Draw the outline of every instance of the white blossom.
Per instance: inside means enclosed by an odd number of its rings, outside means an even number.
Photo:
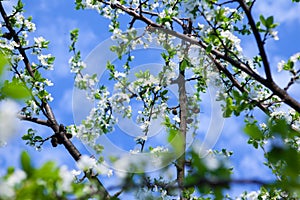
[[[198,27],[201,31],[205,26],[206,25],[198,23]]]
[[[77,162],[77,167],[82,170],[87,170],[92,168],[96,166],[96,162],[97,162],[95,159],[90,157],[91,156],[86,155],[82,155],[78,161]]]
[[[221,32],[221,36],[225,38],[226,38],[232,42],[233,42],[233,46],[234,45],[238,52],[242,52],[242,49],[240,45],[240,39],[238,38],[234,35],[228,30]]]
[[[282,59],[278,64],[277,66],[278,72],[282,71],[284,67],[285,63],[284,59],[283,61]]]
[[[279,117],[279,118],[282,117],[286,117],[286,112],[282,111],[275,111],[271,113],[270,116],[274,118]]]
[[[51,94],[50,93],[47,95],[43,97],[49,102],[52,102],[54,98],[53,98]]]
[[[173,117],[173,120],[178,123],[180,123],[180,119],[177,115]]]
[[[113,175],[113,171],[106,166],[108,165],[104,162],[100,164],[97,164],[95,168],[95,169],[97,172],[97,173],[108,176],[109,177],[111,177]]]
[[[259,125],[262,129],[266,129],[267,127],[268,126],[264,123],[260,123]]]
[[[25,179],[26,179],[27,175],[26,174],[23,170],[17,170],[11,175],[10,175],[7,181],[7,182],[10,186],[14,186],[20,183]]]
[[[140,124],[140,128],[144,131],[150,126],[151,122],[149,121],[145,121],[141,126]]]
[[[147,141],[148,137],[144,135],[143,136],[139,136],[135,138],[135,141]]]
[[[297,53],[290,57],[290,60],[294,63],[296,63],[299,59],[300,61],[300,52]]]
[[[113,11],[112,13],[112,8],[111,8],[108,6],[107,6],[102,9],[103,13],[103,16],[108,19],[112,19],[113,16],[112,15]]]
[[[11,51],[14,50],[14,46],[12,46],[9,42],[9,45],[6,41],[0,40],[0,48],[2,49],[6,49]]]
[[[74,170],[74,168],[71,172],[74,177],[77,176],[78,176],[83,172],[79,170]]]
[[[248,200],[257,200],[259,195],[259,192],[255,191],[250,191],[252,192],[246,194],[246,195],[244,194],[241,196]],[[240,198],[238,198],[238,200],[242,199]]]
[[[168,148],[166,148],[162,146],[158,146],[156,147],[151,149],[150,152],[151,153],[155,153],[168,152]]]
[[[59,170],[59,174],[62,180],[62,184],[60,188],[59,186],[60,190],[61,190],[65,192],[71,192],[72,190],[72,185],[74,178],[74,177],[72,172],[74,171],[69,171],[67,167],[68,166],[63,165]]]
[[[39,108],[35,101],[33,100],[29,100],[27,103],[28,105],[31,109],[32,113],[33,113],[37,114],[39,110]]]
[[[30,20],[25,20],[24,25],[27,27],[28,31],[33,32],[37,29],[36,28],[35,24],[29,21]]]
[[[160,6],[158,2],[154,2],[156,3],[152,4],[152,9],[155,9],[159,7]]]
[[[23,60],[25,58],[20,54],[16,55],[12,55],[11,59],[12,57],[12,61],[13,59],[15,63],[16,61],[16,63]]]
[[[53,70],[53,64],[48,63],[48,59],[52,58],[52,55],[50,54],[46,54],[48,55],[38,55],[38,60],[40,61],[41,65],[43,65],[46,69],[51,70]]]
[[[13,172],[14,173],[10,175],[7,180],[3,181],[5,180],[0,181],[0,197],[7,199],[13,199],[13,198],[15,194],[14,187],[19,184],[24,180],[25,180],[27,176],[25,172],[22,170],[17,170]]]
[[[48,79],[47,79],[43,82],[48,86],[53,86],[53,83]]]
[[[86,64],[83,62],[82,61],[78,62],[74,63],[76,62],[72,62],[72,58],[73,59],[72,57],[69,61],[69,62],[71,65],[71,73],[79,73],[79,71],[85,68],[86,68]]]
[[[42,48],[42,43],[46,42],[46,40],[42,37],[38,37],[36,38],[37,37],[34,38],[35,44],[38,48]]]
[[[205,157],[204,156],[204,161],[203,161],[208,169],[211,170],[215,170],[220,167],[221,163],[220,162],[216,157],[215,155],[210,154],[208,155]]]
[[[20,45],[14,41],[11,41],[10,43],[10,47],[11,46],[14,48],[18,48]]]
[[[0,197],[6,198],[9,199],[13,199],[13,198],[15,194],[15,192],[12,186],[11,186],[6,182],[2,181],[1,183],[0,181]]]
[[[274,40],[279,40],[278,33],[278,31],[270,31],[270,35],[272,36]]]
[[[70,134],[71,133],[73,136],[77,136],[78,131],[76,127],[76,125],[72,125],[68,126],[68,130]]]
[[[136,154],[140,153],[140,150],[139,149],[136,149],[128,151],[132,154]],[[136,139],[135,138],[135,140],[136,140]]]
[[[126,77],[126,74],[121,72],[117,72],[117,70],[114,74],[114,78],[116,78],[116,79],[121,77],[122,78]]]

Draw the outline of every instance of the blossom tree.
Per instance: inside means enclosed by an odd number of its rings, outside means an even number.
[[[238,199],[297,199],[300,194],[300,156],[299,149],[300,102],[296,99],[300,96],[294,92],[300,77],[299,61],[300,53],[296,53],[287,60],[279,62],[277,68],[271,65],[266,48],[270,40],[279,40],[276,29],[278,25],[273,16],[253,15],[257,0],[204,0],[200,1],[184,0],[169,1],[163,0],[127,1],[75,0],[75,9],[93,9],[110,22],[106,30],[112,33],[110,50],[119,61],[108,60],[100,64],[105,66],[106,74],[101,77],[95,71],[99,65],[83,59],[76,43],[80,38],[80,29],[70,30],[70,70],[74,75],[74,91],[84,95],[85,101],[76,96],[75,104],[82,106],[86,101],[93,105],[79,123],[67,124],[57,119],[51,105],[54,100],[47,89],[54,84],[45,75],[47,71],[55,69],[53,55],[44,53],[50,42],[42,37],[30,37],[36,28],[32,17],[25,17],[24,4],[19,0],[10,14],[5,10],[4,1],[0,1],[1,25],[1,41],[0,75],[7,68],[11,75],[2,77],[7,80],[1,82],[1,100],[6,102],[0,112],[0,117],[7,120],[6,124],[13,123],[14,117],[30,123],[34,123],[52,130],[51,135],[43,135],[30,128],[22,138],[27,144],[41,150],[44,144],[50,142],[53,148],[62,144],[77,164],[79,171],[57,166],[52,162],[48,162],[38,168],[33,165],[28,154],[23,152],[21,156],[22,169],[7,168],[7,174],[0,179],[0,199],[11,199],[73,199],[122,199],[124,193],[129,194],[137,199],[233,199],[225,192],[234,184],[255,184],[261,188],[257,193],[244,192]],[[201,123],[201,109],[210,103],[205,101],[204,96],[213,87],[217,92],[211,98],[221,106],[221,119],[236,116],[244,116],[244,131],[249,138],[248,144],[264,152],[265,164],[274,175],[272,181],[263,179],[240,179],[232,178],[233,170],[229,163],[232,152],[225,149],[209,149],[195,141],[199,140],[199,131],[205,124]],[[117,134],[116,127],[122,120],[132,118],[139,127],[140,132],[134,134],[134,145],[129,148],[129,154],[115,154],[103,142],[105,136]],[[134,55],[137,49],[142,49],[146,52],[153,47],[160,49],[159,58],[162,64],[157,68],[151,64],[147,70],[133,71],[139,57]],[[250,40],[257,49],[253,57],[247,56],[241,46],[243,40]],[[82,155],[72,141],[76,137],[91,149],[91,155]],[[153,130],[161,127],[163,138],[151,141]],[[286,82],[278,82],[274,77],[274,69],[280,71]],[[108,186],[102,183],[103,178],[112,180]],[[0,137],[1,145],[5,144],[5,137]],[[169,145],[162,146],[162,139]],[[218,119],[214,113],[211,120]],[[291,0],[297,6],[298,0]],[[112,152],[106,157],[107,150]],[[109,177],[115,173],[117,177]],[[3,128],[8,132],[14,131]],[[217,132],[216,127],[212,132]]]

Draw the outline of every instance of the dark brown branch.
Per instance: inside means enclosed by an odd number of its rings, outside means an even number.
[[[218,70],[222,72],[228,77],[231,82],[240,92],[249,94],[249,91],[244,88],[239,82],[230,72],[227,68],[222,65],[219,61],[215,59],[211,56],[210,57],[210,58],[214,63]],[[261,102],[254,100],[251,101],[265,113],[268,115],[270,115],[270,112]]]
[[[259,31],[256,26],[256,24],[251,13],[250,8],[245,4],[244,0],[238,0],[247,17],[248,21],[249,24],[253,32],[259,52],[260,56],[261,56],[264,67],[264,68],[266,75],[266,79],[269,81],[273,82],[273,80],[267,55],[264,47],[264,43],[261,38]]]
[[[284,89],[286,92],[299,78],[299,76],[293,76],[290,80],[287,85]]]
[[[237,61],[230,57],[225,55],[219,51],[212,49],[211,54],[215,56],[215,59],[221,59],[228,62],[229,63],[233,66],[241,70],[263,85],[269,89],[276,95],[284,101],[284,103],[285,103],[298,112],[300,112],[300,103],[297,101],[292,97],[283,89],[278,86],[275,82],[269,80],[262,77],[247,66],[243,63]],[[170,30],[158,27],[159,26],[153,27],[149,27],[148,25],[147,30],[152,31],[159,30],[172,35],[181,39],[189,42],[192,44],[199,46],[204,49],[206,49],[207,45],[201,41],[191,38],[189,36]]]
[[[43,120],[35,117],[26,116],[22,115],[17,115],[17,119],[18,118],[21,120],[33,122],[37,124],[38,124],[50,127],[51,125],[47,120]]]

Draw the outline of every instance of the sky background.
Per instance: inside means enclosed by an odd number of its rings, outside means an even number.
[[[83,59],[99,44],[109,38],[110,34],[107,30],[109,22],[99,15],[93,10],[75,11],[73,1],[48,0],[25,0],[25,16],[33,16],[33,21],[36,25],[37,30],[32,36],[42,36],[50,41],[49,49],[44,53],[48,52],[56,57],[54,66],[55,70],[45,74],[55,85],[48,89],[52,94],[54,100],[51,104],[58,121],[66,125],[73,124],[72,96],[73,88],[73,74],[69,73],[68,61],[72,54],[68,52],[70,42],[69,35],[69,31],[78,27],[80,31],[79,41],[77,45],[81,52]],[[300,41],[299,37],[300,31],[300,8],[299,4],[293,4],[288,0],[258,0],[253,12],[257,17],[261,12],[266,16],[273,15],[276,22],[280,23],[279,27],[276,29],[279,33],[279,41],[269,40],[266,45],[270,61],[275,77],[281,84],[285,85],[286,81],[285,76],[277,72],[277,63],[281,60],[286,60],[295,53],[300,51]],[[227,150],[234,151],[232,158],[232,163],[235,168],[233,177],[241,179],[253,178],[264,179],[268,179],[272,178],[270,170],[262,164],[264,160],[262,152],[249,145],[245,145],[248,139],[243,132],[243,117],[233,117],[225,120],[223,131],[215,146],[216,149],[226,148]],[[70,169],[76,167],[73,160],[63,147],[52,148],[49,144],[46,144],[41,152],[37,152],[33,148],[26,146],[20,137],[30,127],[36,128],[40,134],[49,136],[52,130],[26,122],[20,122],[19,127],[19,131],[15,137],[11,139],[6,147],[0,148],[0,175],[3,175],[7,166],[19,166],[19,159],[20,153],[24,148],[31,154],[35,164],[38,166],[49,160],[54,160],[60,165],[68,165]],[[255,55],[257,51],[251,40],[242,41],[241,45],[247,56]],[[243,189],[258,190],[257,186],[249,186],[245,187],[235,186],[231,193],[233,197],[239,194]],[[74,139],[76,146],[84,153],[89,154],[82,143]],[[291,87],[295,97],[299,96],[295,89],[297,87]],[[112,180],[108,179],[103,179],[106,185],[110,185]],[[8,6],[16,1],[4,2]]]

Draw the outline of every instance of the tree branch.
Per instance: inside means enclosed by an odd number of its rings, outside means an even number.
[[[264,67],[264,68],[266,75],[266,79],[269,81],[273,82],[273,80],[267,55],[264,47],[264,43],[261,38],[260,34],[256,26],[256,24],[251,13],[250,8],[245,4],[244,0],[238,0],[248,19],[248,22],[252,30],[258,47],[259,53],[261,56]]]
[[[43,120],[35,117],[26,116],[22,115],[18,114],[20,115],[17,115],[17,119],[18,118],[21,120],[33,122],[37,124],[38,124],[50,127],[51,125],[47,120]]]
[[[242,86],[239,82],[230,72],[227,68],[222,65],[219,61],[215,59],[210,55],[209,54],[210,59],[214,62],[215,66],[217,67],[219,71],[223,72],[229,79],[231,82],[240,92],[249,94],[249,91]],[[265,113],[268,115],[270,115],[270,111],[260,102],[256,100],[252,100],[253,103]]]
[[[213,49],[210,53],[216,57],[213,59],[218,59],[218,58],[228,62],[229,63],[233,66],[241,70],[263,85],[269,89],[276,95],[283,100],[284,104],[285,103],[298,112],[300,112],[300,103],[288,94],[285,90],[281,88],[274,82],[269,80],[262,77],[244,64],[244,63],[239,62],[217,50]],[[163,28],[157,26],[155,27],[148,26],[147,28],[150,32],[151,31],[159,30],[172,35],[176,37],[189,42],[192,44],[199,46],[205,50],[207,47],[207,45],[201,41],[199,41],[188,36],[177,32],[172,30],[170,30]]]

